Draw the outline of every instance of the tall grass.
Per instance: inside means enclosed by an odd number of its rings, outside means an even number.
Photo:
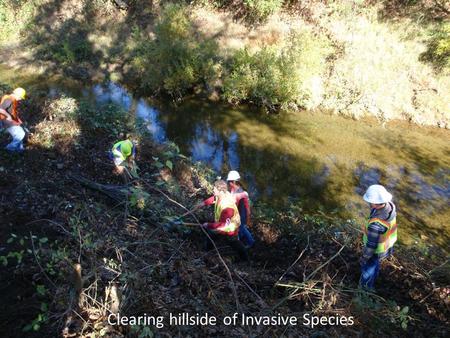
[[[394,25],[387,22],[380,22],[377,17],[376,10],[372,8],[361,12],[356,17],[354,11],[346,12],[337,12],[323,22],[330,31],[335,42],[340,45],[343,52],[336,59],[327,82],[325,99],[323,103],[324,107],[346,115],[358,117],[368,114],[376,116],[383,121],[395,118],[405,118],[421,124],[435,124],[444,121],[450,121],[449,88],[446,79],[436,75],[430,65],[419,61],[419,56],[426,50],[423,42],[412,36],[418,32],[417,27],[411,24]]]

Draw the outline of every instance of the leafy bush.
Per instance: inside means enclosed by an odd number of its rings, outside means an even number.
[[[27,26],[32,19],[37,8],[44,0],[26,1],[28,0],[5,0],[0,2],[0,42],[7,42],[19,38],[22,32]]]
[[[93,105],[89,102],[81,101],[79,105],[79,109],[74,112],[73,118],[77,120],[79,124],[83,126],[85,130],[89,130],[93,132],[107,133],[117,137],[122,133],[130,132],[134,129],[132,117],[125,109],[118,105],[114,104],[109,104],[97,106]]]
[[[247,17],[252,21],[260,22],[266,19],[267,17],[276,12],[281,8],[283,4],[283,0],[243,0],[244,7],[246,8],[247,13]]]
[[[318,104],[317,96],[321,96],[321,86],[314,86],[315,79],[319,78],[325,67],[326,56],[329,52],[329,45],[326,40],[315,37],[310,33],[306,31],[292,35],[289,42],[284,48],[276,47],[265,47],[252,55],[247,49],[239,50],[234,56],[229,73],[224,80],[224,96],[229,102],[236,103],[248,100],[272,110],[279,108],[283,109],[289,106],[312,108]]]
[[[432,62],[436,69],[440,71],[446,71],[450,72],[450,23],[445,23],[443,26],[433,32],[430,40],[428,44],[428,50],[421,55],[421,60]]]
[[[83,62],[95,61],[92,43],[88,40],[89,30],[88,26],[74,19],[68,19],[62,23],[61,27],[57,30],[50,32],[42,28],[30,37],[31,44],[36,46],[38,56],[55,62],[63,66],[68,66],[77,65]]]
[[[173,96],[181,96],[197,85],[212,82],[217,75],[218,64],[215,58],[216,43],[205,39],[199,34],[197,34],[189,18],[186,7],[176,4],[169,4],[164,7],[160,19],[155,28],[155,38],[149,42],[147,37],[138,33],[137,44],[132,64],[141,81],[141,87],[146,90],[165,92]]]

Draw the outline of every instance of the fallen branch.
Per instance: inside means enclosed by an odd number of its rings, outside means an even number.
[[[128,185],[116,186],[118,185],[106,185],[94,182],[84,177],[77,175],[70,175],[68,177],[84,186],[89,188],[100,192],[104,194],[118,202],[122,202],[128,197],[130,193]]]
[[[309,245],[309,239],[310,237],[308,235],[307,239],[307,243],[306,247],[305,247],[297,258],[288,268],[280,277],[277,281],[276,284],[283,279],[283,278],[292,268],[301,258],[307,249],[308,249]]]
[[[344,244],[337,253],[324,263],[322,264],[311,273],[307,276],[302,284],[307,282],[308,281],[320,270],[327,265],[340,254],[341,251],[345,248],[347,244]],[[301,287],[296,287],[294,291],[293,291],[287,296],[282,299],[276,304],[272,307],[272,311],[279,307],[281,305],[287,300],[292,298],[298,295],[297,293],[300,288]],[[274,285],[278,286],[278,282]]]

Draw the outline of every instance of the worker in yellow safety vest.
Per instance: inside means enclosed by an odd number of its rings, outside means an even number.
[[[136,147],[133,142],[127,139],[127,140],[120,141],[114,144],[109,154],[109,155],[115,166],[115,172],[118,174],[124,174],[125,168],[132,170],[135,165],[134,160],[136,152]]]
[[[393,253],[393,247],[397,239],[396,207],[392,201],[392,196],[382,185],[371,185],[367,190],[363,198],[370,205],[371,211],[367,223],[363,225],[363,252],[360,260],[361,270],[360,286],[364,289],[371,291],[374,290],[375,281],[379,273],[380,261]]]
[[[235,249],[241,259],[248,260],[248,254],[243,244],[238,239],[238,235],[240,223],[240,219],[239,212],[236,205],[236,199],[228,190],[227,184],[224,180],[219,180],[214,183],[214,200],[211,200],[211,203],[205,203],[205,205],[214,204],[214,222],[204,223],[203,226],[208,232],[212,240],[221,238],[225,240],[229,245]],[[209,250],[213,248],[211,240],[208,237],[206,245],[206,249]]]

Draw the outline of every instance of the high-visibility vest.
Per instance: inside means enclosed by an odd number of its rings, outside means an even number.
[[[390,221],[388,221],[377,218],[370,218],[366,224],[363,228],[363,244],[366,245],[368,240],[367,233],[368,235],[368,229],[371,224],[377,223],[383,225],[387,229],[385,233],[380,235],[378,244],[375,250],[375,254],[381,254],[387,252],[391,248],[392,248],[394,244],[397,240],[397,225],[395,217]]]
[[[216,196],[215,203],[214,214],[215,218],[215,222],[219,222],[222,211],[228,208],[233,209],[234,213],[233,217],[227,220],[224,225],[213,230],[213,231],[231,234],[235,233],[238,229],[240,225],[240,218],[238,210],[236,204],[235,199],[232,195],[228,192],[219,199],[218,200]]]
[[[0,103],[0,107],[8,112],[13,120],[20,123],[22,122],[18,116],[17,107],[17,102],[16,98],[11,95],[4,95],[1,99]],[[7,107],[3,107],[4,102],[8,100],[11,100],[11,104]]]
[[[129,157],[127,156],[131,156],[132,153],[133,155],[133,149],[130,155],[126,155],[122,152],[121,147],[122,144],[127,143],[131,143],[131,148],[132,150],[134,146],[131,141],[127,140],[123,140],[125,141],[120,141],[114,144],[112,149],[112,153],[114,157],[121,159],[123,161],[124,161]]]

